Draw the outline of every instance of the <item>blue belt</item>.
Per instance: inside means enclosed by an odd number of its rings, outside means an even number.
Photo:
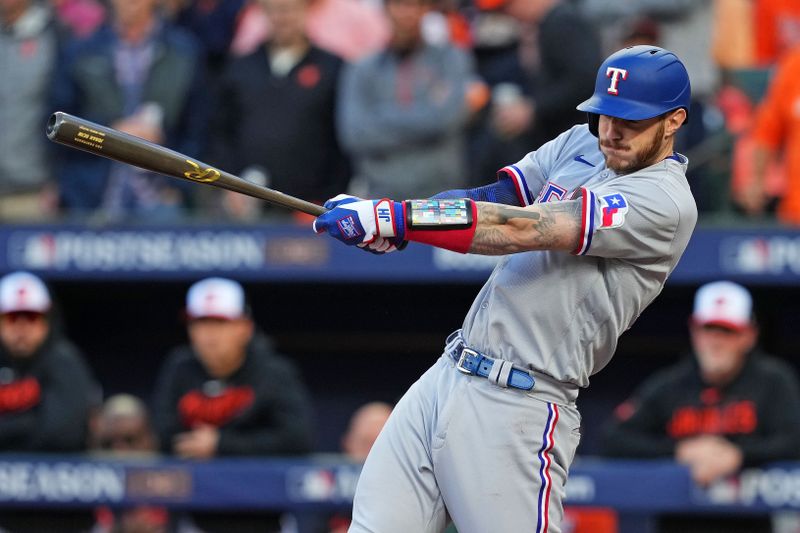
[[[493,383],[501,387],[510,387],[523,390],[530,390],[534,387],[535,381],[532,375],[528,372],[514,367],[511,362],[497,359],[493,359],[465,346],[460,336],[453,336],[460,332],[456,332],[449,337],[446,350],[448,354],[456,363],[456,368],[462,373],[486,378]]]

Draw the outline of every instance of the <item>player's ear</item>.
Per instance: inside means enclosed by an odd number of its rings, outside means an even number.
[[[686,120],[687,116],[686,109],[680,108],[668,113],[665,118],[665,126],[664,135],[668,138],[674,135]]]

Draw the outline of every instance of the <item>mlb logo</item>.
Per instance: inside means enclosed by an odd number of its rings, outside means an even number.
[[[363,234],[363,232],[360,227],[356,222],[354,217],[351,215],[350,215],[338,220],[337,224],[342,235],[344,235],[347,239],[351,239],[356,238]]]
[[[601,211],[602,219],[600,228],[612,228],[622,226],[624,222],[625,216],[628,211],[628,205],[624,196],[620,193],[615,193],[601,197]]]

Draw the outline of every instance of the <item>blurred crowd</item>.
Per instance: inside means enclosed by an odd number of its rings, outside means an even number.
[[[783,0],[235,0],[0,0],[0,203],[0,221],[90,218],[97,221],[141,220],[171,222],[192,217],[245,222],[293,215],[237,194],[203,188],[46,142],[43,125],[56,109],[159,143],[250,180],[317,203],[343,191],[362,196],[423,197],[442,190],[486,184],[502,168],[584,118],[573,106],[590,94],[597,66],[608,53],[630,44],[655,44],[674,51],[688,66],[694,90],[688,127],[681,129],[676,149],[690,158],[689,177],[702,216],[800,224],[800,122],[797,102],[800,97],[800,2]]]
[[[256,457],[303,456],[314,452],[315,427],[312,397],[293,361],[277,352],[254,320],[245,290],[237,281],[223,278],[206,278],[195,283],[188,289],[183,311],[188,342],[166,354],[149,398],[141,398],[129,393],[103,394],[108,384],[99,381],[79,348],[64,333],[52,294],[43,281],[31,273],[19,271],[0,277],[0,452],[73,454],[90,453],[105,458],[124,460],[162,456],[194,461],[225,457]],[[296,518],[277,513],[172,513],[161,507],[112,508],[42,513],[17,509],[0,511],[0,530],[4,533],[160,533],[271,532],[337,533],[348,524],[349,516],[337,514],[305,517],[302,527],[285,525]],[[341,438],[340,453],[344,460],[363,462],[392,410],[392,405],[371,401],[354,410],[347,427],[338,428]]]
[[[484,185],[503,167],[584,119],[574,106],[591,94],[596,68],[608,53],[631,44],[654,44],[676,51],[688,67],[694,91],[689,123],[680,131],[676,149],[690,159],[688,176],[703,218],[800,224],[800,8],[798,0],[301,0],[0,0],[0,221],[85,220],[174,222],[194,218],[247,222],[300,216],[243,196],[168,178],[47,142],[43,129],[52,111],[64,111],[171,148],[255,182],[318,203],[342,191],[366,197],[425,197],[442,190]],[[151,398],[118,395],[106,398],[78,350],[60,330],[47,286],[35,276],[19,271],[0,279],[0,450],[114,454],[161,454],[194,460],[225,456],[306,454],[313,451],[311,397],[292,362],[276,352],[251,315],[243,287],[231,279],[211,278],[194,283],[185,297],[187,342],[166,357]],[[643,384],[617,411],[606,432],[605,453],[614,457],[671,457],[687,466],[698,485],[708,485],[745,467],[779,459],[797,459],[800,448],[800,390],[793,370],[757,350],[758,330],[749,293],[741,286],[712,284],[699,290],[690,319],[691,355]],[[105,509],[69,519],[78,531],[232,531],[286,531],[285,516],[197,514],[177,517],[159,508]],[[361,462],[392,407],[371,403],[354,413],[350,428],[343,428],[342,453]],[[53,515],[0,514],[0,531],[60,531]],[[318,516],[318,531],[344,531],[348,516]],[[779,395],[786,410],[769,411]]]

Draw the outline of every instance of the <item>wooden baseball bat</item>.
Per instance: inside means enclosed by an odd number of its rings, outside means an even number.
[[[245,180],[180,153],[132,135],[59,111],[51,115],[47,125],[46,132],[49,139],[67,146],[168,176],[234,191],[275,204],[316,216],[327,212],[324,207]]]

